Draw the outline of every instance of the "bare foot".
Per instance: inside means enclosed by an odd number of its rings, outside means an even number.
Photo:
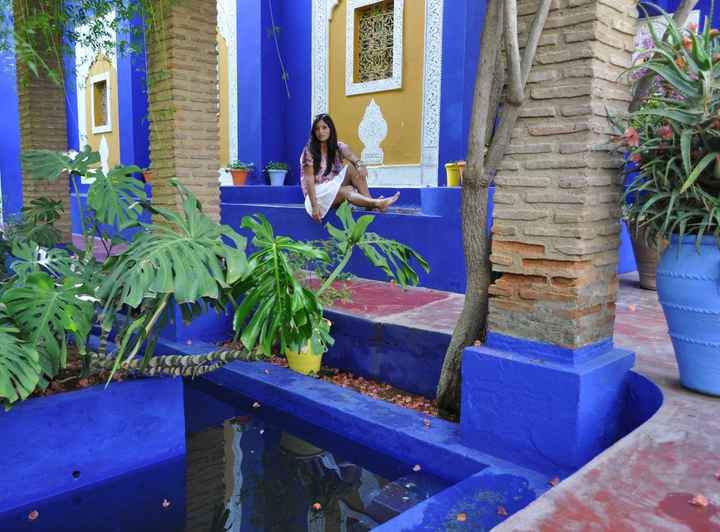
[[[400,192],[396,192],[394,195],[389,198],[382,198],[382,197],[377,200],[377,209],[384,213],[388,208],[398,200],[400,196]]]

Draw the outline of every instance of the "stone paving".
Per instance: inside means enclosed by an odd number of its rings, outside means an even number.
[[[621,276],[616,309],[615,342],[617,346],[634,351],[637,357],[635,370],[655,382],[664,394],[664,404],[649,421],[593,460],[582,469],[495,529],[503,531],[627,531],[720,532],[720,399],[692,392],[680,386],[672,346],[656,292],[640,290],[635,273]],[[462,308],[462,295],[420,288],[404,291],[398,287],[373,281],[359,280],[353,282],[353,302],[337,304],[338,309],[378,321],[402,324],[438,331],[450,332]],[[707,500],[707,506],[694,506],[689,500],[700,494]]]

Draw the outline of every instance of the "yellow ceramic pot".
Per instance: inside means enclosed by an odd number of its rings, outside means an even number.
[[[299,373],[306,375],[316,374],[320,371],[322,359],[322,354],[315,354],[312,349],[311,341],[308,341],[307,345],[302,348],[300,352],[288,350],[285,352],[288,362],[289,368]]]
[[[447,180],[447,187],[456,187],[460,185],[460,169],[456,163],[446,163],[445,165]]]

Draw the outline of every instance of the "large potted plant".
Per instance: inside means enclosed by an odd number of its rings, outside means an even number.
[[[237,299],[244,298],[234,314],[234,326],[240,340],[247,351],[259,350],[262,354],[270,355],[277,344],[287,358],[290,369],[306,374],[319,372],[323,353],[334,343],[330,333],[331,323],[323,317],[323,298],[346,267],[355,249],[360,249],[373,265],[379,268],[391,279],[403,286],[417,285],[419,278],[410,262],[414,262],[427,272],[430,268],[424,258],[412,249],[398,242],[366,231],[374,219],[374,215],[365,215],[353,220],[350,207],[346,201],[336,212],[342,226],[325,225],[340,254],[334,262],[323,247],[315,242],[301,242],[285,236],[275,235],[271,225],[262,214],[243,218],[242,226],[253,233],[252,246],[257,250],[248,259],[254,274],[236,284]],[[318,287],[302,281],[302,276],[296,266],[298,258],[310,263],[317,262],[332,266],[325,269],[330,272]]]
[[[632,68],[654,78],[654,88],[646,104],[626,117],[629,126],[622,135],[621,144],[637,167],[626,189],[626,214],[635,231],[643,231],[650,243],[668,239],[670,243],[657,268],[657,288],[675,350],[682,384],[690,389],[720,396],[720,83],[720,32],[710,29],[709,23],[700,34],[694,28],[681,29],[666,15],[668,29],[666,39],[656,35],[651,24],[652,45],[647,61]],[[639,129],[632,124],[639,122],[647,124]]]

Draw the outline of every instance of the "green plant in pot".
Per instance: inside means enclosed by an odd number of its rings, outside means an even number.
[[[664,240],[671,242],[657,267],[657,286],[659,298],[666,316],[678,363],[681,382],[688,388],[720,396],[720,206],[720,32],[706,26],[702,32],[680,28],[666,15],[668,29],[665,41],[649,26],[653,41],[647,61],[634,67],[654,79],[655,90],[645,104],[624,118],[628,126],[620,138],[620,144],[636,167],[626,189],[626,215],[633,229],[644,233],[649,242]],[[633,127],[642,122],[644,127]]]
[[[290,367],[305,374],[319,372],[322,354],[334,343],[330,333],[331,323],[324,318],[321,300],[346,267],[355,249],[360,249],[370,262],[403,287],[417,284],[419,280],[412,261],[427,272],[430,268],[424,258],[412,249],[398,242],[367,231],[374,218],[372,214],[353,219],[349,204],[345,203],[337,211],[340,227],[326,224],[327,231],[338,247],[341,257],[323,283],[318,288],[303,282],[295,266],[297,258],[329,264],[332,260],[324,248],[313,243],[299,242],[289,237],[275,235],[271,225],[262,215],[243,217],[242,226],[253,233],[252,246],[257,250],[248,258],[253,274],[235,285],[238,299],[245,297],[238,306],[234,318],[234,327],[244,347],[249,351],[257,349],[265,355],[270,355],[276,346],[287,356]]]
[[[233,180],[233,184],[236,186],[244,186],[246,182],[247,176],[253,171],[254,167],[254,163],[243,162],[239,160],[235,160],[229,164],[227,169],[232,176]]]
[[[268,175],[270,182],[271,186],[283,186],[288,170],[288,165],[283,162],[279,162],[271,161],[265,166],[265,171]]]

